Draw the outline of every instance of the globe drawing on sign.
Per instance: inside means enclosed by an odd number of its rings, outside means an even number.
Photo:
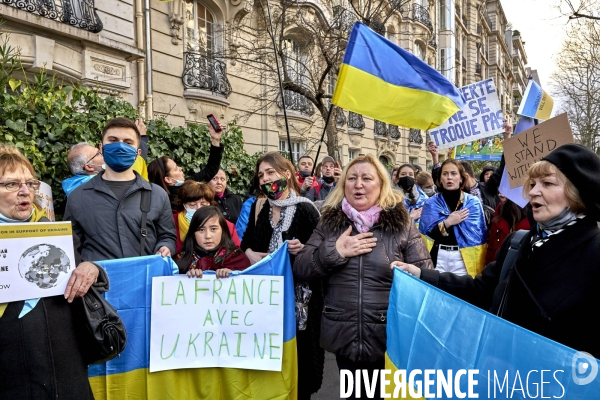
[[[20,275],[28,281],[36,285],[42,289],[47,289],[55,287],[67,274],[71,267],[69,258],[63,250],[51,244],[41,244],[28,248],[21,256],[18,266]]]

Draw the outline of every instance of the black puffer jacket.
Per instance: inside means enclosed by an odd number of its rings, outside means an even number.
[[[234,194],[226,188],[224,194],[222,198],[215,196],[214,200],[217,202],[219,208],[223,214],[226,219],[230,222],[234,224],[236,223],[240,213],[242,204],[242,200],[239,195]]]
[[[308,241],[294,261],[294,272],[297,279],[308,280],[320,277],[328,277],[328,286],[326,290],[321,325],[321,346],[331,352],[351,359],[356,362],[383,362],[386,342],[386,325],[388,304],[393,275],[389,265],[393,261],[401,261],[413,264],[421,268],[434,268],[429,253],[416,227],[403,204],[384,210],[380,214],[378,224],[371,229],[378,243],[371,253],[346,259],[338,253],[335,246],[338,238],[352,224],[340,207],[324,210],[321,221]],[[353,227],[352,235],[357,235],[358,231]]]

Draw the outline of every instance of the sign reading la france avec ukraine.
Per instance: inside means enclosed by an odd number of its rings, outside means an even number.
[[[76,266],[73,246],[71,222],[41,223],[8,223],[0,225],[0,303],[4,303],[22,300],[62,295],[65,290],[70,277]]]
[[[460,90],[467,102],[464,107],[443,124],[428,132],[439,150],[453,147],[476,140],[502,133],[504,130],[503,126],[504,120],[494,81],[491,78],[486,80],[475,83],[462,87]]]
[[[150,372],[183,368],[225,367],[257,370],[282,371],[283,330],[284,276],[240,275],[218,280],[214,274],[204,274],[202,278],[192,279],[185,276],[153,277],[152,288],[150,351]]]

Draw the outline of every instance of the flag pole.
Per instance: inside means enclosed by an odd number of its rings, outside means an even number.
[[[333,103],[330,103],[330,104],[326,120],[324,126],[322,134],[317,151],[315,162],[312,169],[311,176],[314,176],[317,162],[318,164],[318,159],[326,131],[327,127],[328,126],[333,107]]]
[[[288,121],[284,94],[281,75],[280,71],[278,54],[276,45],[274,35],[270,10],[269,1],[265,0],[267,8],[270,30],[269,35],[271,38],[275,55],[275,59],[277,71],[277,75],[279,84],[279,89],[281,98],[284,117],[287,137],[289,154],[290,160],[294,166],[294,160],[292,150],[291,140]]]

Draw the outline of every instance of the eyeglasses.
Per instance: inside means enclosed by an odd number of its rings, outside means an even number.
[[[87,161],[86,162],[84,165],[87,165],[88,164],[95,158],[102,153],[101,152],[99,149],[96,154],[91,158]]]
[[[32,181],[22,182],[0,182],[0,186],[4,186],[7,191],[10,192],[14,192],[18,191],[21,187],[22,185],[26,185],[27,189],[30,190],[37,190],[40,188],[41,182],[37,180],[30,180]]]

